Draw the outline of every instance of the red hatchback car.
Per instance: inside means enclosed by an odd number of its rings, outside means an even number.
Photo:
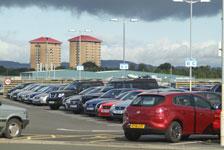
[[[192,134],[219,134],[214,131],[213,124],[215,117],[215,109],[208,100],[198,95],[189,93],[145,93],[137,96],[133,101],[127,108],[125,112],[124,119],[123,127],[124,133],[127,139],[133,141],[138,140],[141,135],[150,134],[164,134],[166,138],[169,142],[178,142],[182,139],[186,139]]]

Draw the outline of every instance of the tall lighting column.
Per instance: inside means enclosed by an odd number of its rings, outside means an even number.
[[[81,43],[81,39],[82,41],[81,37],[81,33],[84,32],[93,32],[90,30],[69,30],[69,32],[79,32],[79,59],[77,69],[79,72],[79,80],[80,82],[82,77],[81,76],[81,70],[84,70],[84,68],[81,63],[81,48],[82,50]]]
[[[190,58],[192,61],[192,16],[193,8],[193,4],[199,2],[209,2],[212,0],[171,0],[174,2],[185,2],[190,4]],[[192,91],[192,66],[190,66],[189,77],[190,75],[189,79],[190,77],[190,91]]]
[[[222,110],[224,110],[224,104],[223,106],[224,100],[224,53],[223,51],[224,47],[223,49],[224,45],[224,18],[223,20],[224,14],[224,0],[222,0],[222,49],[221,47],[222,51],[222,88],[221,86],[222,90],[222,97],[221,95],[222,99],[222,103],[221,101],[222,106]],[[221,141],[220,139],[221,146],[224,146],[224,111],[221,111]]]
[[[132,19],[126,20],[128,19],[119,19],[113,18],[115,19],[110,19],[110,21],[117,22],[122,22],[123,24],[123,64],[125,64],[125,23],[128,22],[138,22],[138,19]],[[123,75],[125,78],[125,68],[123,71]]]

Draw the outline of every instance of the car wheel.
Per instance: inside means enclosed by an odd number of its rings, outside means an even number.
[[[127,140],[131,141],[135,141],[139,140],[139,139],[141,135],[136,133],[125,131],[125,134],[124,132],[126,139],[127,137]]]
[[[165,136],[167,140],[168,141],[174,143],[176,143],[180,141],[182,134],[182,128],[180,124],[177,122],[175,121],[171,123],[168,129],[165,134]]]
[[[51,105],[50,108],[52,110],[58,110],[60,106]]]
[[[11,119],[10,119],[7,124],[6,127],[6,129],[4,133],[3,132],[3,136],[5,136],[7,138],[12,138],[20,136],[22,131],[22,127],[21,122],[17,119],[13,119],[15,118]]]

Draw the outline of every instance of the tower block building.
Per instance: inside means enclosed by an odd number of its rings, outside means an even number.
[[[96,64],[97,66],[101,66],[101,45],[102,41],[93,37],[85,35],[80,35],[82,36],[75,37],[68,40],[70,43],[70,58],[69,63],[70,61],[70,67],[75,68],[76,68],[77,65],[81,65],[86,62],[92,62]],[[80,45],[81,43],[81,47]]]
[[[51,68],[61,66],[61,46],[62,42],[56,40],[49,37],[42,37],[29,41],[30,43],[30,68],[35,68],[35,70],[42,70],[42,68],[46,70],[53,69]]]

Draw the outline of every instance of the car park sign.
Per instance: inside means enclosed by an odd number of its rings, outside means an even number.
[[[129,67],[128,63],[120,63],[120,68],[121,70],[125,70],[129,69]]]
[[[11,79],[10,78],[6,78],[4,81],[5,85],[11,85]]]
[[[80,71],[84,70],[84,66],[79,65],[75,68]]]
[[[185,64],[186,67],[197,67],[197,63],[196,59],[186,59]]]

